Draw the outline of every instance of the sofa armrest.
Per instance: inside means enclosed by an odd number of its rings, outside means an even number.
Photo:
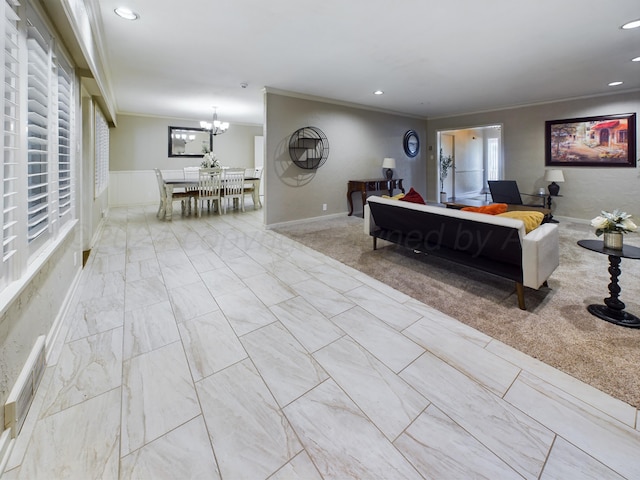
[[[371,213],[370,207],[369,207],[368,203],[364,205],[364,233],[368,235],[372,234],[376,227],[375,221]]]
[[[538,289],[550,276],[559,264],[559,236],[557,224],[547,223],[541,225],[523,238],[522,243],[523,284],[528,287]]]

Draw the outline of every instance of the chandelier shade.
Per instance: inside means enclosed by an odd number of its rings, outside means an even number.
[[[225,133],[228,129],[230,125],[229,122],[223,122],[218,119],[217,115],[217,111],[214,107],[213,119],[212,117],[212,122],[203,121],[199,122],[201,127],[210,131],[212,135],[216,136]]]

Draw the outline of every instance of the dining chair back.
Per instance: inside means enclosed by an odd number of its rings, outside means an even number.
[[[245,169],[245,174],[244,195],[250,195],[252,199],[254,205],[254,209],[261,205],[262,207],[259,195],[260,180],[262,173],[262,167],[253,168]]]
[[[199,204],[198,216],[201,216],[205,203],[205,201],[209,212],[211,210],[213,203],[219,214],[221,214],[221,195],[222,183],[221,168],[203,168],[199,170],[198,193],[198,199]]]
[[[224,207],[225,214],[230,202],[239,203],[240,207],[243,212],[245,211],[244,204],[244,169],[226,169],[223,174]]]
[[[154,170],[158,184],[160,197],[160,202],[158,211],[156,216],[159,218],[163,218],[167,210],[168,202],[168,198],[163,175],[161,169],[155,168]],[[183,215],[188,207],[190,210],[190,201],[193,196],[193,192],[184,192],[174,191],[172,194],[172,201],[181,201],[181,211]]]

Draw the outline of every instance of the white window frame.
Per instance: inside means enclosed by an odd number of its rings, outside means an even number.
[[[75,113],[78,108],[77,78],[72,64],[53,34],[53,30],[37,4],[18,0],[0,0],[5,61],[3,65],[5,81],[3,85],[4,117],[2,142],[3,152],[3,167],[0,171],[0,227],[3,249],[0,258],[0,313],[5,309],[11,299],[24,288],[67,235],[77,222],[77,209],[75,205],[76,179],[75,155],[77,148]],[[45,47],[44,51],[36,49],[37,55],[29,54],[29,47],[35,43]],[[40,212],[45,221],[37,227],[33,219]]]

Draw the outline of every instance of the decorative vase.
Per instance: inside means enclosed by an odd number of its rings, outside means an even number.
[[[440,192],[440,203],[444,203],[447,202],[447,193],[445,192]]]
[[[623,250],[623,236],[622,232],[604,232],[604,247],[609,249],[618,250]]]

